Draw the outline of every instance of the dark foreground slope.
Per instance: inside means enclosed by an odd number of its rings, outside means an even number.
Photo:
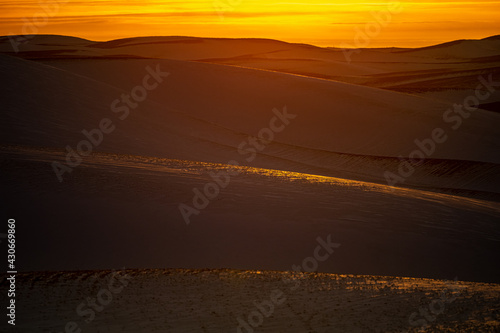
[[[56,273],[26,273],[18,276],[18,299],[24,305],[19,309],[16,327],[10,332],[63,332],[66,327],[92,332],[298,332],[338,333],[345,332],[421,332],[424,328],[426,332],[497,332],[500,324],[498,299],[500,291],[498,285],[462,282],[360,275],[345,275],[264,271],[214,270],[170,270],[147,270],[95,271]]]

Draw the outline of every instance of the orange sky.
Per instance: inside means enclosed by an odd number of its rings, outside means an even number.
[[[417,47],[464,38],[481,38],[500,34],[500,1],[401,1],[401,10],[393,13],[389,12],[389,2],[364,0],[344,1],[256,0],[164,1],[157,0],[151,1],[134,0],[128,1],[103,0],[93,1],[48,0],[12,0],[0,2],[1,13],[0,35],[39,33],[69,35],[95,40],[107,40],[126,37],[161,35],[182,35],[206,37],[249,37],[268,38],[326,46],[339,46],[343,43],[356,47],[355,38],[365,30],[367,23],[372,25],[373,33],[369,39],[368,47],[389,46]],[[375,23],[374,12],[382,12],[390,22],[384,26]]]

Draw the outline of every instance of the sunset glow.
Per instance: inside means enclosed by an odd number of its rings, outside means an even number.
[[[374,22],[373,12],[386,12],[390,2],[358,0],[354,1],[267,1],[245,0],[187,1],[121,1],[111,0],[89,1],[1,1],[2,14],[1,35],[38,33],[69,35],[100,41],[128,37],[158,35],[166,36],[175,35],[207,37],[243,37],[268,38],[326,46],[338,46],[342,43],[352,43],[359,29],[363,30],[367,22]],[[436,2],[411,0],[401,2],[402,12],[390,16],[390,21],[371,41],[369,46],[423,46],[463,38],[483,38],[500,33],[499,13],[500,1],[442,1]]]

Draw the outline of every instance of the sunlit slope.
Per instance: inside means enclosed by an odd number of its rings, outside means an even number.
[[[2,184],[9,195],[3,199],[18,220],[39,222],[21,225],[18,233],[23,234],[30,247],[44,249],[36,253],[20,250],[25,269],[77,269],[115,267],[222,267],[287,270],[295,263],[312,254],[317,237],[331,236],[332,241],[341,244],[329,260],[319,265],[319,271],[443,278],[459,277],[464,280],[495,281],[498,275],[495,254],[498,250],[500,209],[496,203],[480,200],[408,189],[393,189],[387,186],[356,181],[275,170],[245,167],[233,169],[238,173],[227,179],[221,175],[219,180],[226,183],[203,209],[192,202],[197,189],[204,191],[204,185],[215,181],[212,175],[228,170],[226,165],[116,154],[92,154],[60,184],[48,166],[55,161],[64,162],[65,154],[60,150],[18,149],[3,149],[1,154],[2,168]],[[179,208],[180,203],[199,208],[199,213],[190,215],[186,221]],[[25,202],[30,202],[30,210],[24,209]]]
[[[398,172],[400,161],[397,156],[406,156],[417,148],[414,139],[426,140],[435,128],[448,126],[442,119],[442,114],[448,106],[407,95],[334,82],[224,66],[173,61],[70,61],[52,62],[52,66],[3,56],[2,63],[4,88],[1,93],[6,106],[1,136],[3,144],[54,147],[76,149],[79,142],[86,139],[81,130],[90,131],[98,127],[103,118],[110,119],[116,128],[111,134],[105,135],[94,151],[101,151],[223,163],[234,159],[245,165],[380,182],[386,182],[385,171]],[[486,192],[498,192],[498,155],[490,152],[498,150],[498,138],[495,134],[499,116],[477,110],[457,131],[450,131],[448,141],[439,146],[403,185]],[[124,112],[113,112],[111,104],[142,83],[148,66],[169,73],[154,91],[123,119]],[[249,152],[248,137],[257,135],[262,128],[267,128],[275,115],[273,108],[283,114],[285,105],[288,113],[295,116],[281,132],[275,134],[274,140],[255,156]]]

